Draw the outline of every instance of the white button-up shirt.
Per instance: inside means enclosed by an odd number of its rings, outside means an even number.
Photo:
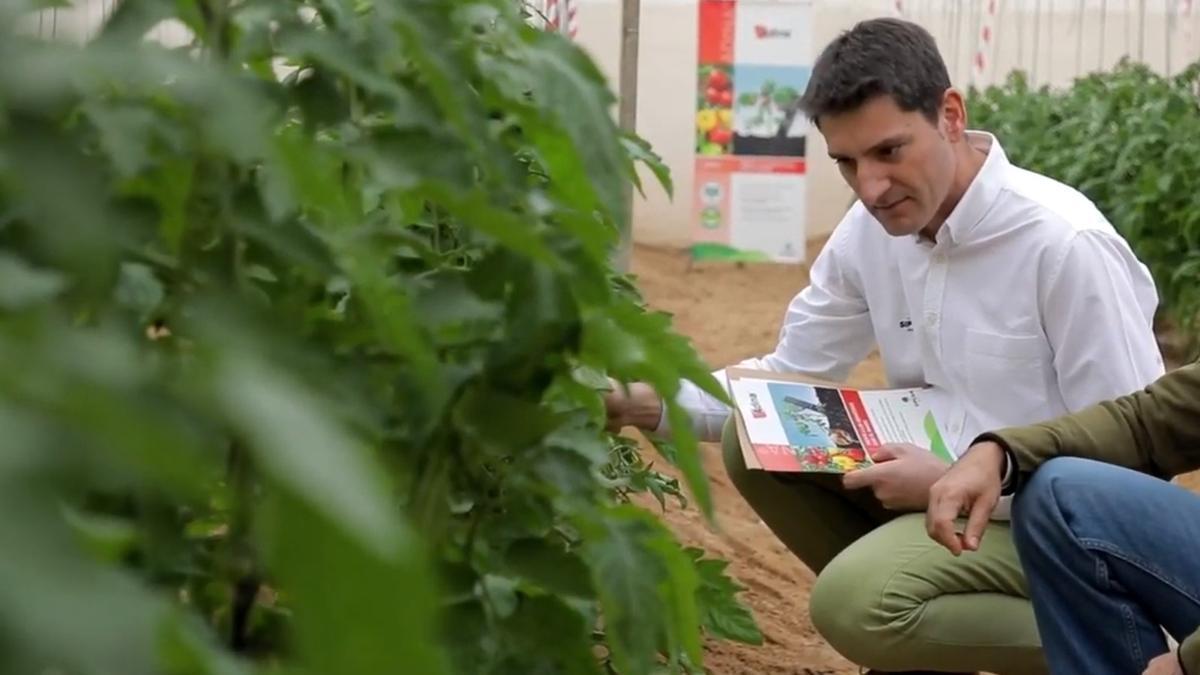
[[[1041,421],[1137,390],[1163,374],[1164,367],[1151,325],[1158,299],[1150,273],[1093,203],[1078,191],[1049,178],[1011,165],[997,140],[989,134],[972,132],[973,143],[991,143],[981,170],[932,242],[915,236],[891,237],[860,202],[850,209],[812,265],[809,285],[794,298],[786,312],[778,345],[771,354],[742,362],[741,366],[843,381],[853,367],[878,346],[890,387],[929,387],[928,397],[948,446],[958,455],[983,431]],[[702,440],[717,440],[729,413],[727,406],[686,381],[679,397]],[[723,369],[713,374],[727,387]]]

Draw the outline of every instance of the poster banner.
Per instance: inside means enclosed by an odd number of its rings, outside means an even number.
[[[697,100],[695,124],[696,152],[692,254],[695,259],[746,260],[801,262],[805,260],[806,169],[806,140],[810,124],[797,105],[810,77],[811,0],[699,0],[699,34]]]

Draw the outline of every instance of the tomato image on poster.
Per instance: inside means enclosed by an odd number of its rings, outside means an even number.
[[[798,107],[810,74],[809,52],[811,0],[699,0],[699,40],[694,127],[696,165],[693,195],[694,215],[692,257],[700,259],[800,261],[804,260],[806,146],[811,124]]]
[[[733,137],[733,118],[734,92],[730,66],[726,64],[702,64],[699,69],[698,94],[696,121],[696,153],[705,156],[718,156],[731,154]]]

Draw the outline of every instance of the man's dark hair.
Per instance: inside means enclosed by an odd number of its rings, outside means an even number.
[[[799,106],[818,127],[820,117],[854,111],[871,99],[884,95],[890,96],[902,111],[919,111],[929,120],[936,123],[945,91],[951,87],[949,74],[932,35],[918,24],[892,18],[880,18],[861,22],[839,36],[824,49],[815,63],[810,80]]]

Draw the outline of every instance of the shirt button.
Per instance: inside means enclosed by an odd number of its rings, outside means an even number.
[[[943,254],[936,254],[933,258],[934,262],[939,265],[945,264],[946,260],[946,256]]]
[[[926,324],[931,327],[933,327],[937,325],[939,321],[939,316],[935,312],[930,314],[926,315]]]

